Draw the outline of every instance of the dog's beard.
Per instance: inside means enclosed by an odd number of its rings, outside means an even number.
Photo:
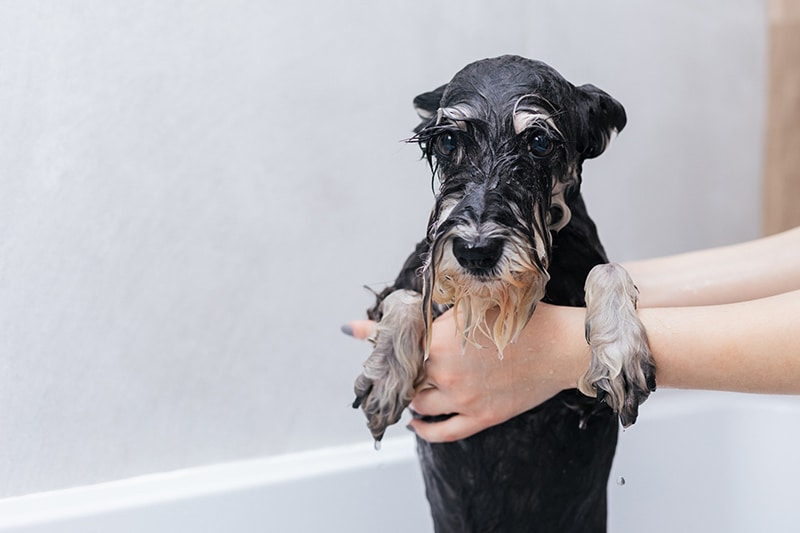
[[[433,303],[452,307],[455,321],[464,343],[469,342],[480,347],[475,337],[480,333],[491,339],[498,351],[498,357],[502,358],[504,350],[509,344],[515,342],[521,331],[529,321],[537,304],[544,295],[549,276],[541,259],[517,246],[512,239],[507,250],[490,276],[479,277],[464,271],[452,255],[451,247],[440,243],[434,243],[429,261],[424,270],[424,286],[425,318],[429,345]]]

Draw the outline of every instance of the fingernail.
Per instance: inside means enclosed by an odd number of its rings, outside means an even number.
[[[406,425],[406,429],[410,431],[415,434],[417,433],[411,424],[407,424],[409,425]]]
[[[348,324],[344,324],[346,325],[341,326],[341,331],[345,334],[351,336],[355,335],[354,334],[353,327]]]

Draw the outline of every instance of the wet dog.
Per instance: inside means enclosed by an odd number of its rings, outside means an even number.
[[[626,427],[636,421],[639,405],[655,387],[654,367],[643,326],[635,313],[637,290],[623,268],[609,263],[580,192],[583,161],[603,154],[612,136],[626,125],[625,109],[609,95],[592,85],[574,86],[546,64],[514,55],[473,62],[457,73],[449,83],[413,100],[421,119],[412,141],[419,143],[439,185],[426,236],[409,257],[394,284],[380,293],[368,316],[378,321],[375,347],[355,385],[355,407],[362,407],[375,442],[381,439],[387,426],[397,422],[418,388],[425,383],[424,365],[426,340],[433,319],[452,306],[465,342],[471,342],[476,332],[484,332],[495,342],[498,358],[532,317],[538,301],[587,308],[587,340],[592,347],[592,362],[578,389],[564,391],[541,405],[502,424],[456,443],[432,444],[418,438],[418,451],[437,532],[604,531],[606,519],[606,485],[616,445],[619,421]]]

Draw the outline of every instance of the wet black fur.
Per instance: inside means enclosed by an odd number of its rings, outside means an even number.
[[[548,236],[548,257],[542,259],[551,277],[543,300],[560,305],[583,306],[585,277],[594,265],[608,261],[579,190],[582,160],[598,156],[605,149],[612,131],[624,128],[626,118],[621,105],[594,86],[574,87],[547,65],[514,56],[505,56],[468,65],[447,85],[416,98],[415,106],[435,113],[417,127],[416,137],[442,184],[432,219],[436,218],[441,201],[452,192],[481,188],[480,194],[470,195],[454,216],[487,218],[530,234],[536,229]],[[572,389],[509,421],[456,443],[432,444],[418,438],[418,451],[435,526],[437,532],[595,532],[606,531],[606,486],[617,441],[618,418],[607,406]],[[512,108],[519,96],[533,92],[545,98],[537,103],[551,110],[562,135],[548,131],[555,148],[547,158],[534,158],[528,150],[529,136],[542,133],[528,131],[516,136],[511,121]],[[510,199],[526,209],[540,209],[544,215],[550,210],[551,174],[565,174],[569,165],[575,165],[578,180],[567,190],[566,201],[572,214],[569,224],[556,233],[531,226],[532,212],[525,212],[521,220],[512,216],[504,207]],[[424,281],[421,272],[437,234],[429,234],[409,257],[394,285],[379,295],[377,305],[368,312],[372,318],[380,318],[380,300],[395,289],[408,288],[422,293]],[[436,109],[465,101],[480,111],[480,120],[471,120],[466,132],[434,123]],[[447,133],[457,136],[459,154],[437,153],[437,142]],[[486,185],[494,179],[493,191]]]

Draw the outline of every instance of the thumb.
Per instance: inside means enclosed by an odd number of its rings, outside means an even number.
[[[436,422],[425,422],[419,419],[413,419],[407,427],[424,440],[435,443],[450,442],[463,439],[473,435],[488,427],[482,426],[473,418],[462,415],[456,415],[444,421]]]
[[[358,339],[364,340],[374,335],[376,330],[376,322],[369,320],[355,320],[357,321],[352,321],[342,326],[341,329],[343,333],[350,335]]]

